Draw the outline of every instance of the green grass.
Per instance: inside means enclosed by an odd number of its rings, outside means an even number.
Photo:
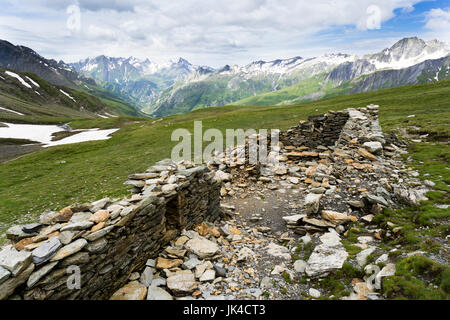
[[[172,147],[179,142],[171,142],[171,133],[178,128],[185,128],[193,132],[193,120],[203,120],[203,129],[214,128],[224,131],[228,128],[271,128],[286,129],[311,115],[351,107],[363,107],[371,103],[379,104],[381,124],[386,132],[407,125],[420,125],[426,129],[440,134],[448,132],[450,96],[450,80],[435,83],[382,90],[375,92],[351,95],[294,105],[265,107],[237,106],[214,107],[194,111],[188,114],[171,116],[159,121],[152,119],[134,123],[136,118],[80,119],[70,122],[75,128],[96,127],[102,128],[121,125],[121,130],[115,133],[111,139],[104,141],[95,141],[78,144],[58,146],[38,151],[11,162],[0,164],[0,222],[2,231],[9,225],[16,223],[27,214],[29,218],[36,217],[46,209],[58,209],[76,202],[92,201],[106,196],[121,197],[128,194],[128,187],[122,184],[130,173],[143,171],[158,160],[170,157]],[[416,114],[416,118],[406,118],[410,114]]]
[[[0,138],[0,146],[1,144],[6,145],[18,145],[31,144],[35,144],[40,142],[38,142],[26,139],[22,139],[6,138]]]
[[[423,300],[450,299],[450,267],[439,264],[430,259],[423,257],[416,256],[403,259],[396,264],[396,275],[386,278],[383,282],[383,293],[392,299],[408,299]]]

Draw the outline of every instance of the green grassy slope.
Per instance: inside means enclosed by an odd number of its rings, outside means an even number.
[[[171,142],[171,132],[178,128],[186,128],[192,132],[194,120],[203,120],[203,129],[216,128],[223,130],[230,128],[273,128],[286,129],[309,115],[351,107],[363,107],[371,103],[380,104],[380,120],[385,132],[401,127],[412,126],[421,126],[424,131],[448,137],[450,118],[450,80],[429,84],[410,86],[352,95],[288,106],[253,107],[247,106],[230,106],[202,109],[183,115],[170,116],[161,121],[149,120],[136,122],[135,119],[98,119],[73,121],[73,127],[88,127],[92,126],[109,127],[120,124],[124,127],[109,140],[88,142],[80,144],[58,146],[36,152],[9,163],[0,164],[0,224],[0,232],[4,230],[7,225],[39,215],[44,209],[59,209],[64,206],[76,202],[90,201],[107,196],[121,196],[127,194],[128,187],[122,185],[128,174],[143,171],[156,161],[170,156],[171,148],[178,142]],[[417,115],[408,119],[411,114]]]
[[[138,110],[131,104],[121,99],[116,95],[109,91],[99,86],[95,86],[87,84],[83,84],[82,84],[79,89],[94,96],[99,98],[101,102],[109,106],[119,113],[119,114],[133,116],[138,116],[147,117],[148,115]]]
[[[144,114],[138,111],[128,104],[124,102],[107,92],[96,88],[88,90],[86,87],[84,91],[71,89],[65,87],[53,85],[32,73],[13,72],[19,75],[33,87],[31,89],[24,86],[16,79],[5,74],[5,69],[0,68],[0,103],[0,107],[15,111],[25,115],[15,114],[4,110],[0,110],[0,120],[13,122],[38,123],[59,122],[62,120],[72,118],[93,118],[105,112],[110,114],[140,116],[144,116]],[[75,102],[60,91],[62,90],[74,98]],[[35,86],[26,77],[30,78],[40,86]]]
[[[250,97],[234,102],[235,105],[258,105],[262,106],[277,105],[281,104],[284,105],[302,102],[302,101],[315,100],[326,97],[332,94],[343,94],[351,89],[344,86],[338,88],[334,88],[331,82],[325,81],[325,74],[320,74],[302,81],[291,86],[275,91],[261,94]]]

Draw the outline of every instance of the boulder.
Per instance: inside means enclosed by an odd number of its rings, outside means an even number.
[[[146,267],[142,273],[139,281],[147,287],[148,287],[151,285],[153,278],[153,268],[149,267]]]
[[[197,286],[195,279],[195,275],[191,271],[187,270],[182,270],[184,271],[179,271],[174,274],[170,275],[167,279],[167,287],[176,295],[181,295],[190,294]]]
[[[322,210],[321,214],[322,218],[323,218],[331,222],[336,225],[339,225],[348,222],[356,222],[358,219],[354,216],[348,216],[347,214],[334,211],[330,210]]]
[[[333,230],[325,234],[320,237],[322,244],[315,247],[312,253],[307,262],[308,265],[305,271],[308,276],[312,277],[323,276],[327,274],[332,270],[341,269],[343,264],[347,258],[348,254],[342,244],[341,244],[339,235],[332,229]]]
[[[169,269],[177,267],[183,264],[183,260],[179,259],[167,259],[162,257],[158,257],[156,261],[156,268],[161,269]]]
[[[291,256],[290,252],[288,248],[283,246],[277,245],[275,243],[271,242],[266,248],[267,251],[269,255],[287,260],[291,260]]]
[[[131,281],[123,287],[118,290],[111,296],[110,300],[145,300],[147,295],[147,287],[137,281]]]
[[[185,245],[186,249],[198,256],[201,260],[202,259],[214,256],[220,250],[219,246],[215,243],[203,237],[199,236],[197,237],[192,239],[188,241]]]
[[[383,149],[383,147],[381,143],[377,141],[369,141],[371,142],[366,142],[363,144],[364,148],[365,148],[371,153],[376,154],[382,151]]]
[[[173,298],[168,292],[161,288],[157,286],[153,286],[153,285],[149,287],[147,293],[147,300],[173,300]]]

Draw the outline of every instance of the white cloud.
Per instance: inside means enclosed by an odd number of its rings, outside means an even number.
[[[427,12],[425,16],[426,23],[425,28],[431,31],[425,35],[429,38],[437,38],[440,40],[450,42],[450,8],[445,9],[433,9]]]
[[[89,25],[88,29],[87,30],[87,35],[90,39],[99,40],[115,40],[117,39],[117,35],[115,31],[110,29],[101,27],[94,25]]]
[[[334,41],[345,41],[347,34],[339,34],[336,39],[319,43],[323,33],[337,27],[342,27],[359,32],[366,30],[373,13],[367,11],[368,6],[375,6],[378,10],[381,25],[393,17],[395,9],[410,10],[419,0],[276,0],[224,0],[220,1],[198,0],[169,1],[165,0],[120,0],[110,1],[78,0],[81,11],[81,32],[72,35],[66,28],[67,15],[66,8],[67,2],[56,0],[30,0],[25,3],[17,1],[8,1],[13,10],[0,13],[0,38],[29,46],[44,54],[50,54],[54,57],[72,61],[83,57],[104,54],[115,56],[127,56],[148,57],[157,61],[182,56],[198,64],[209,64],[217,67],[226,63],[245,63],[255,59],[268,59],[295,55],[318,54],[320,50],[332,46]]]
[[[425,26],[425,28],[431,29],[433,30],[442,31],[449,30],[450,28],[450,9],[443,10],[441,9],[431,9],[426,15],[427,22]]]

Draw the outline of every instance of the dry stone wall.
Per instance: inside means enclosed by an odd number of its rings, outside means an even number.
[[[333,146],[339,137],[342,130],[349,118],[349,112],[345,110],[339,112],[329,111],[328,113],[319,115],[313,115],[308,117],[308,121],[300,121],[298,125],[284,132],[280,136],[280,141],[287,145],[298,147],[305,147],[314,148],[320,145],[325,146]]]
[[[0,250],[0,299],[108,299],[114,292],[125,284],[132,272],[143,267],[149,258],[157,256],[161,249],[180,234],[183,229],[190,229],[203,221],[214,221],[221,218],[219,199],[220,183],[214,179],[214,173],[204,166],[194,167],[186,163],[176,164],[169,160],[165,160],[156,164],[144,173],[131,175],[126,183],[134,186],[137,193],[126,199],[114,201],[107,198],[91,203],[67,207],[58,212],[48,211],[41,215],[38,223],[16,226],[9,229],[6,236],[12,241]],[[74,266],[80,270],[81,281],[78,289],[75,277]]]

